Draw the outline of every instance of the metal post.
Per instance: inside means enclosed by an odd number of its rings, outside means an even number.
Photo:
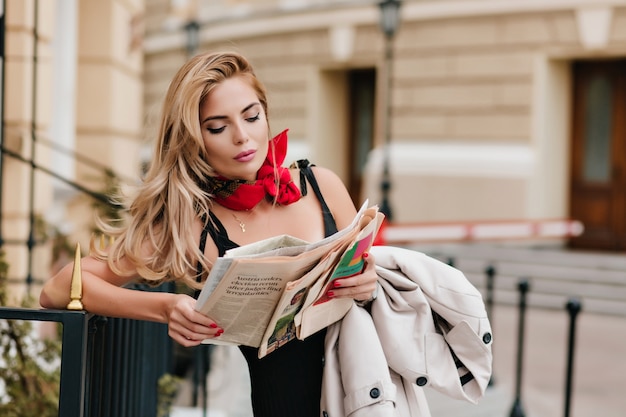
[[[37,120],[38,116],[37,112],[38,88],[38,50],[39,36],[38,28],[39,6],[39,1],[35,0],[33,12],[33,41],[32,72],[31,113],[31,152],[30,157],[32,162],[36,162],[37,136]],[[36,245],[35,226],[35,177],[36,171],[35,166],[31,164],[30,177],[29,210],[29,233],[27,241],[28,255],[28,260],[26,281],[27,287],[27,293],[30,294],[33,281],[32,275],[34,258],[34,249]]]
[[[4,156],[3,148],[4,150],[5,124],[4,118],[5,112],[5,75],[6,61],[5,52],[6,26],[5,24],[6,20],[5,16],[6,12],[6,0],[3,0],[1,4],[2,8],[2,14],[0,18],[0,57],[1,61],[0,68],[0,248],[2,248],[4,244],[3,221],[3,198]]]
[[[385,143],[383,149],[383,167],[381,183],[380,185],[382,197],[380,210],[385,216],[387,221],[391,221],[394,217],[389,199],[389,195],[391,187],[390,170],[391,125],[391,99],[392,101],[391,85],[393,54],[392,36],[387,35],[385,38],[385,125]]]
[[[491,322],[493,319],[493,315],[494,293],[494,283],[496,271],[494,265],[490,265],[485,269],[486,279],[486,306],[487,314]]]
[[[511,410],[510,417],[526,417],[521,403],[522,367],[524,336],[525,321],[526,299],[526,295],[529,289],[529,284],[527,279],[521,279],[518,284],[518,289],[520,293],[519,306],[518,344],[517,356],[516,379],[516,383],[515,398],[513,406]]]
[[[393,40],[400,22],[400,14],[401,0],[383,0],[378,3],[380,10],[380,25],[385,37],[385,101],[384,105],[385,111],[385,118],[384,122],[385,130],[385,143],[383,149],[383,165],[381,183],[381,199],[380,210],[385,216],[386,222],[391,222],[393,218],[393,214],[389,200],[389,193],[391,188],[390,167],[391,124],[392,88],[391,84],[393,59]]]
[[[566,304],[566,308],[570,316],[570,323],[568,345],[568,351],[566,373],[565,401],[564,416],[569,417],[570,415],[571,393],[572,387],[573,365],[575,338],[576,318],[581,309],[581,304],[579,300],[575,298],[571,298]]]
[[[486,300],[485,304],[486,308],[487,316],[489,318],[490,324],[492,328],[494,327],[493,322],[493,316],[494,294],[494,284],[496,271],[494,265],[488,265],[485,270],[486,278]],[[491,386],[495,383],[495,380],[493,374],[490,379],[488,385]],[[493,351],[493,345],[492,347],[492,353]]]
[[[194,354],[193,389],[192,402],[194,406],[198,406],[199,391],[201,390],[202,398],[201,408],[203,417],[206,417],[208,412],[208,389],[207,380],[210,369],[211,353],[212,346],[204,344],[194,347]]]
[[[83,417],[85,410],[85,400],[87,343],[88,339],[88,321],[89,315],[85,312],[70,313],[62,314],[63,322],[62,351],[60,381],[59,416],[74,415],[77,417]]]

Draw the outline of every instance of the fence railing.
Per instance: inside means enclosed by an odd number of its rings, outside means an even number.
[[[134,320],[104,317],[90,314],[85,311],[51,310],[0,307],[0,320],[18,320],[48,322],[56,322],[62,325],[62,342],[58,415],[64,417],[68,416],[85,417],[154,417],[158,415],[159,398],[158,391],[159,379],[173,368],[172,340],[168,337],[166,324]],[[167,291],[171,288],[159,288],[150,291]]]
[[[61,379],[59,390],[59,416],[72,416],[83,417],[85,408],[85,389],[87,370],[87,358],[89,333],[88,328],[91,317],[86,311],[63,311],[0,307],[0,320],[18,320],[52,322],[61,323],[63,327],[62,332]]]

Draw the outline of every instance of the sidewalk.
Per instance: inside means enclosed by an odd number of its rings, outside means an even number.
[[[570,408],[570,417],[620,417],[626,415],[626,362],[623,357],[626,352],[626,318],[585,313],[584,306],[578,316],[576,324],[572,390]],[[526,314],[521,395],[521,403],[526,417],[564,417],[565,407],[565,388],[569,327],[569,316],[566,311],[529,309]],[[448,399],[431,390],[427,393],[433,417],[509,417],[514,402],[517,356],[518,313],[517,307],[495,307],[492,323],[494,331],[494,364],[493,383],[479,404],[473,405]]]
[[[570,406],[570,417],[624,417],[626,409],[626,317],[620,317],[585,313],[583,300],[582,311],[578,314],[574,355],[572,399]],[[569,316],[565,310],[549,310],[527,309],[525,325],[521,402],[526,417],[559,417],[564,415],[565,405],[565,386]],[[478,405],[450,399],[432,390],[426,391],[433,417],[509,417],[514,400],[517,356],[518,312],[516,307],[496,306],[492,317],[494,365],[493,382]],[[209,381],[209,417],[251,417],[248,401],[249,384],[243,360],[237,350],[220,352],[221,359],[216,355]],[[201,411],[178,406],[172,413],[171,417],[202,417]]]

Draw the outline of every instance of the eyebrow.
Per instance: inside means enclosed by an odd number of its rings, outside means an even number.
[[[208,121],[215,120],[227,119],[228,117],[227,116],[219,115],[214,115],[216,116],[211,116],[207,117],[201,121],[201,125]],[[258,102],[253,102],[244,108],[241,112],[241,114],[243,114],[253,107],[260,105],[260,103]]]

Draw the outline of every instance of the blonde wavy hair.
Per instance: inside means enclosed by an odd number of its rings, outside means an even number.
[[[210,196],[201,187],[204,177],[216,175],[206,161],[206,151],[200,129],[199,113],[202,102],[219,83],[231,77],[242,77],[250,82],[267,116],[267,99],[265,89],[256,76],[251,64],[241,54],[230,52],[202,54],[195,56],[182,66],[171,81],[163,105],[160,124],[153,157],[145,178],[128,205],[128,220],[122,225],[113,225],[100,221],[101,231],[115,239],[107,251],[95,250],[96,256],[106,260],[112,271],[121,276],[139,275],[145,281],[156,284],[168,280],[180,280],[192,288],[198,288],[196,266],[199,260],[205,272],[210,269],[210,264],[200,252],[190,230],[195,221],[203,215],[207,216],[211,202]]]

